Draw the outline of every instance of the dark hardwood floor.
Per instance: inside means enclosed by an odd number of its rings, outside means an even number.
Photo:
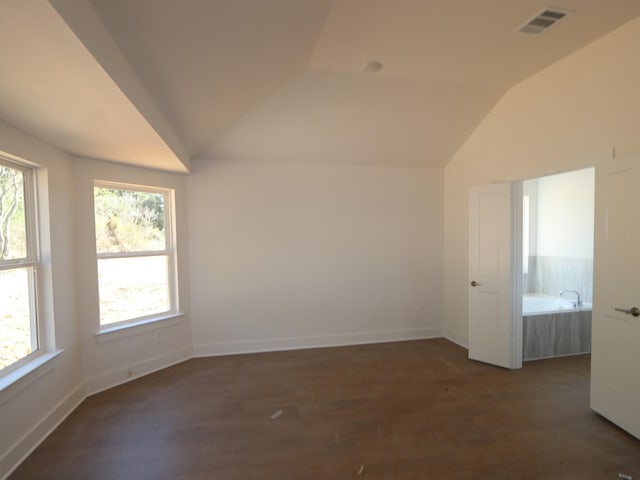
[[[621,472],[640,480],[640,443],[588,409],[589,356],[582,356],[531,362],[519,371],[509,371],[467,360],[467,351],[443,339],[198,359],[188,361],[86,399],[12,475],[9,479],[107,479],[111,480],[142,479],[351,479],[616,479]],[[271,419],[281,409],[281,416]]]

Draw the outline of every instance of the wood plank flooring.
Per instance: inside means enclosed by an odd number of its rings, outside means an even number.
[[[86,399],[12,475],[10,479],[172,480],[285,479],[617,479],[620,472],[640,480],[640,443],[588,409],[589,356],[582,356],[530,362],[520,371],[508,371],[468,360],[467,351],[443,339],[197,359],[183,363]],[[270,417],[281,409],[282,413],[276,420]]]

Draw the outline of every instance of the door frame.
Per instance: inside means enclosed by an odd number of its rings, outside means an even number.
[[[513,181],[511,184],[511,228],[512,232],[511,241],[511,273],[512,277],[511,302],[511,327],[512,331],[511,342],[511,369],[520,369],[523,365],[523,308],[522,304],[523,298],[523,223],[523,181]]]

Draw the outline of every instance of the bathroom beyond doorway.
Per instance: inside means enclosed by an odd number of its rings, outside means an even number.
[[[581,170],[524,181],[523,188],[523,361],[575,354],[590,353],[593,287],[595,168]]]

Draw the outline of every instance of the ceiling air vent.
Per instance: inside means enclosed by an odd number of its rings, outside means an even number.
[[[540,34],[552,26],[566,18],[570,13],[569,11],[547,7],[516,30],[518,32],[529,34]]]

